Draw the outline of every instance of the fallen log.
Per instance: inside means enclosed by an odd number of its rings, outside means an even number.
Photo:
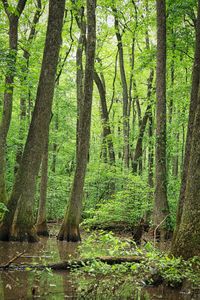
[[[126,256],[122,257],[104,256],[105,257],[88,258],[77,260],[72,260],[60,262],[52,264],[42,265],[21,264],[15,265],[14,264],[7,266],[7,269],[13,269],[24,270],[28,268],[29,269],[43,269],[48,268],[50,269],[59,271],[60,270],[67,270],[79,268],[83,267],[90,264],[95,261],[99,261],[107,264],[110,265],[125,263],[140,263],[144,258],[140,256]],[[0,266],[0,270],[5,268],[4,266]]]

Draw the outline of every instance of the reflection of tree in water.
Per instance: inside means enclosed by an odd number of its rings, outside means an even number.
[[[70,297],[70,299],[78,299],[77,286],[77,284],[73,274],[72,274],[68,271],[64,271],[66,272],[59,272],[59,274],[62,274],[63,284],[63,288],[64,296],[66,297]],[[71,259],[74,259],[78,257],[78,251],[77,253],[78,244],[76,243],[66,242],[62,242],[58,241],[57,244],[60,257],[60,260],[63,261]]]
[[[2,272],[1,275],[2,290],[0,293],[1,299],[5,299],[6,300],[10,299],[14,299],[16,294],[18,299],[28,299],[29,295],[30,297],[30,293],[28,290],[29,285],[28,284],[28,277],[27,272],[24,272],[17,271],[13,272]]]

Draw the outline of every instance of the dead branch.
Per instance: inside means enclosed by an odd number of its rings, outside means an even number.
[[[25,252],[24,250],[23,252],[19,253],[7,262],[6,264],[0,265],[0,269],[5,269],[9,268],[12,263],[18,258],[22,256]]]

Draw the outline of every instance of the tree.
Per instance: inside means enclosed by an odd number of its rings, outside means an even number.
[[[8,18],[9,24],[9,52],[7,62],[7,68],[5,78],[5,84],[3,104],[3,110],[2,119],[0,125],[0,167],[1,165],[0,172],[0,202],[7,203],[7,197],[5,177],[6,167],[5,163],[6,147],[6,143],[12,115],[12,107],[13,97],[14,83],[16,62],[17,58],[18,40],[18,26],[20,17],[24,9],[27,0],[19,0],[16,6],[13,11],[7,0],[2,0],[4,8]]]
[[[198,213],[198,193],[199,189],[198,180],[198,171],[195,169],[198,168],[197,161],[198,163],[199,119],[199,113],[200,105],[199,107],[200,100],[198,95],[199,93],[199,83],[200,61],[200,1],[198,1],[198,11],[196,23],[196,38],[194,60],[192,78],[192,85],[190,99],[190,107],[188,123],[187,139],[185,149],[185,153],[182,180],[179,199],[176,222],[176,227],[173,238],[172,249],[172,253],[175,255],[181,255],[186,258],[199,254],[199,245],[200,240],[198,235],[199,225],[197,218],[199,218]],[[183,230],[187,230],[184,234]]]
[[[157,58],[156,81],[156,95],[157,99],[156,108],[156,120],[157,124],[156,131],[156,178],[155,199],[154,206],[153,219],[154,225],[159,225],[169,214],[169,210],[167,198],[167,185],[166,162],[166,7],[165,0],[156,0],[157,16]]]
[[[187,138],[185,148],[185,152],[183,169],[182,176],[181,186],[179,198],[177,214],[176,223],[176,227],[175,232],[173,238],[174,242],[173,243],[174,246],[176,244],[175,239],[176,241],[176,234],[178,231],[181,220],[184,202],[187,182],[188,178],[188,171],[190,159],[191,147],[193,130],[194,126],[195,114],[198,102],[199,77],[200,71],[200,1],[198,1],[198,12],[195,29],[196,36],[195,49],[193,68],[192,77],[192,84],[190,98],[190,106],[188,124],[187,134]]]
[[[21,86],[23,87],[20,98],[20,116],[19,137],[19,141],[17,147],[16,158],[15,173],[20,163],[20,162],[23,151],[24,142],[25,128],[25,124],[27,117],[27,101],[29,90],[28,92],[23,90],[26,85],[27,78],[29,70],[30,53],[30,49],[24,49],[23,52],[24,64],[22,68],[22,72],[23,74],[21,80]],[[30,32],[28,38],[26,42],[27,43],[29,47],[36,35],[37,31],[36,32],[36,27],[39,21],[41,14],[41,9],[42,7],[41,0],[37,0],[36,10],[33,19],[30,29]]]
[[[96,20],[95,16],[96,2],[95,0],[87,0],[87,32],[86,55],[85,75],[84,84],[84,96],[82,106],[80,113],[78,131],[79,129],[79,133],[77,134],[79,143],[77,147],[76,167],[75,172],[71,193],[68,205],[65,215],[58,237],[59,240],[63,240],[75,242],[80,241],[80,237],[79,226],[81,215],[81,207],[83,192],[84,183],[87,164],[88,160],[89,145],[90,137],[91,115],[93,88],[94,64],[95,53],[96,35]]]
[[[37,177],[49,130],[49,126],[51,115],[51,110],[54,91],[56,71],[60,46],[64,12],[65,8],[65,0],[50,0],[49,5],[49,14],[45,45],[42,64],[35,105],[31,122],[23,154],[15,180],[11,195],[7,205],[8,210],[5,214],[0,227],[0,240],[17,240],[21,241],[26,240],[32,242],[37,240],[34,225],[34,217],[33,210],[36,182]]]

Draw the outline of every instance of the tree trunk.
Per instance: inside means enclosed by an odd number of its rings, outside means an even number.
[[[142,144],[145,131],[147,122],[151,112],[151,108],[152,104],[151,101],[152,85],[154,73],[154,72],[153,68],[150,72],[149,79],[148,77],[147,98],[148,104],[146,109],[145,114],[143,118],[140,126],[138,139],[136,145],[135,151],[132,164],[133,173],[136,173],[138,169],[138,165],[142,159]]]
[[[155,226],[160,224],[169,214],[169,210],[167,196],[167,185],[166,162],[166,7],[165,0],[157,0],[156,5],[157,3],[157,63],[156,86],[156,96],[157,100],[156,107],[157,107],[156,116],[157,123],[156,134],[156,181],[155,198],[153,216],[153,221]],[[163,224],[161,229],[165,228],[166,220]],[[164,233],[164,229],[160,231]]]
[[[114,147],[112,139],[112,134],[109,122],[109,117],[106,100],[106,93],[104,85],[97,72],[95,70],[94,75],[94,80],[97,86],[99,93],[100,97],[101,115],[103,130],[103,143],[104,147],[108,148],[109,162],[111,165],[115,165],[115,156]]]
[[[77,137],[76,138],[76,156],[78,153],[79,141],[80,127],[79,129],[80,123],[80,118],[83,105],[84,91],[83,81],[84,77],[83,62],[83,56],[84,48],[86,48],[86,26],[84,18],[84,7],[80,7],[82,8],[78,11],[78,15],[76,19],[77,20],[77,24],[80,30],[80,33],[76,55],[76,69],[77,67],[76,76],[76,82],[77,102],[77,116],[76,133]]]
[[[48,147],[49,141],[48,137],[47,139],[44,152],[42,157],[41,174],[40,193],[40,197],[38,213],[36,225],[36,231],[38,235],[47,236],[49,236],[47,225],[46,214],[46,203],[47,197],[48,177]]]
[[[200,191],[200,161],[199,157],[200,149],[200,96],[198,96],[198,105],[196,109],[196,113],[195,118],[193,125],[193,129],[190,154],[190,160],[187,172],[186,191],[185,189],[184,202],[182,208],[182,214],[181,221],[179,225],[175,240],[173,242],[172,249],[172,253],[177,256],[181,256],[186,259],[196,256],[200,256],[200,203],[199,199]]]
[[[199,84],[200,62],[200,1],[198,0],[198,10],[196,30],[196,38],[195,51],[193,68],[192,79],[192,85],[190,99],[190,105],[188,125],[187,134],[183,167],[182,175],[181,188],[179,198],[178,211],[177,209],[176,227],[175,232],[173,238],[173,245],[177,244],[175,243],[176,238],[176,234],[178,231],[181,220],[185,196],[187,177],[188,179],[188,169],[190,160],[190,156],[192,136],[194,125],[195,114],[197,106],[198,90]]]
[[[113,8],[115,23],[115,31],[118,44],[117,45],[119,53],[119,57],[120,73],[122,86],[123,92],[123,129],[124,147],[123,156],[124,160],[124,164],[126,168],[129,168],[129,155],[130,157],[129,148],[129,121],[128,108],[129,104],[128,89],[126,77],[126,75],[124,63],[124,54],[122,38],[119,27],[118,12],[117,10],[114,6]]]
[[[84,89],[84,94],[83,105],[81,111],[79,122],[80,122],[79,129],[78,139],[79,139],[78,149],[76,161],[76,166],[72,189],[67,209],[65,215],[58,237],[59,240],[63,240],[75,242],[80,241],[79,222],[80,224],[83,190],[85,177],[88,158],[90,136],[91,118],[93,87],[94,63],[95,52],[96,36],[96,18],[95,20],[96,0],[87,0],[87,31],[86,56],[85,74]]]
[[[19,142],[18,142],[16,155],[15,172],[16,173],[20,163],[23,151],[23,146],[25,134],[25,125],[27,114],[27,100],[28,93],[23,91],[21,92],[20,101],[20,113],[19,120],[20,118],[19,131]],[[41,0],[37,0],[37,4],[36,11],[34,15],[31,27],[29,36],[26,42],[30,45],[34,38],[37,32],[36,31],[36,25],[38,24],[40,16],[41,16]],[[21,81],[21,86],[24,87],[26,86],[27,78],[29,70],[29,64],[30,52],[25,49],[24,48],[23,55],[24,60],[23,64],[22,71],[24,75]]]
[[[49,14],[45,45],[43,58],[35,105],[27,139],[19,168],[15,180],[13,188],[8,204],[8,212],[5,213],[0,229],[0,240],[7,240],[11,239],[21,241],[25,240],[32,241],[36,241],[36,238],[34,226],[34,218],[33,211],[36,181],[47,137],[49,130],[49,124],[51,116],[51,110],[54,91],[56,70],[61,42],[61,36],[65,6],[65,0],[50,0],[49,5]]]
[[[5,86],[3,104],[3,108],[2,119],[0,125],[0,167],[1,165],[0,172],[0,202],[7,203],[6,182],[5,178],[6,174],[6,142],[11,120],[12,112],[13,93],[14,85],[15,70],[17,57],[18,31],[18,22],[21,15],[24,9],[27,0],[19,0],[16,8],[14,12],[12,13],[7,1],[3,0],[3,5],[9,21],[9,54],[6,73],[5,78]]]
[[[153,177],[154,157],[154,153],[153,138],[153,122],[152,109],[149,113],[149,131],[148,136],[149,134],[148,151],[148,183],[151,188],[155,187],[154,186]]]

